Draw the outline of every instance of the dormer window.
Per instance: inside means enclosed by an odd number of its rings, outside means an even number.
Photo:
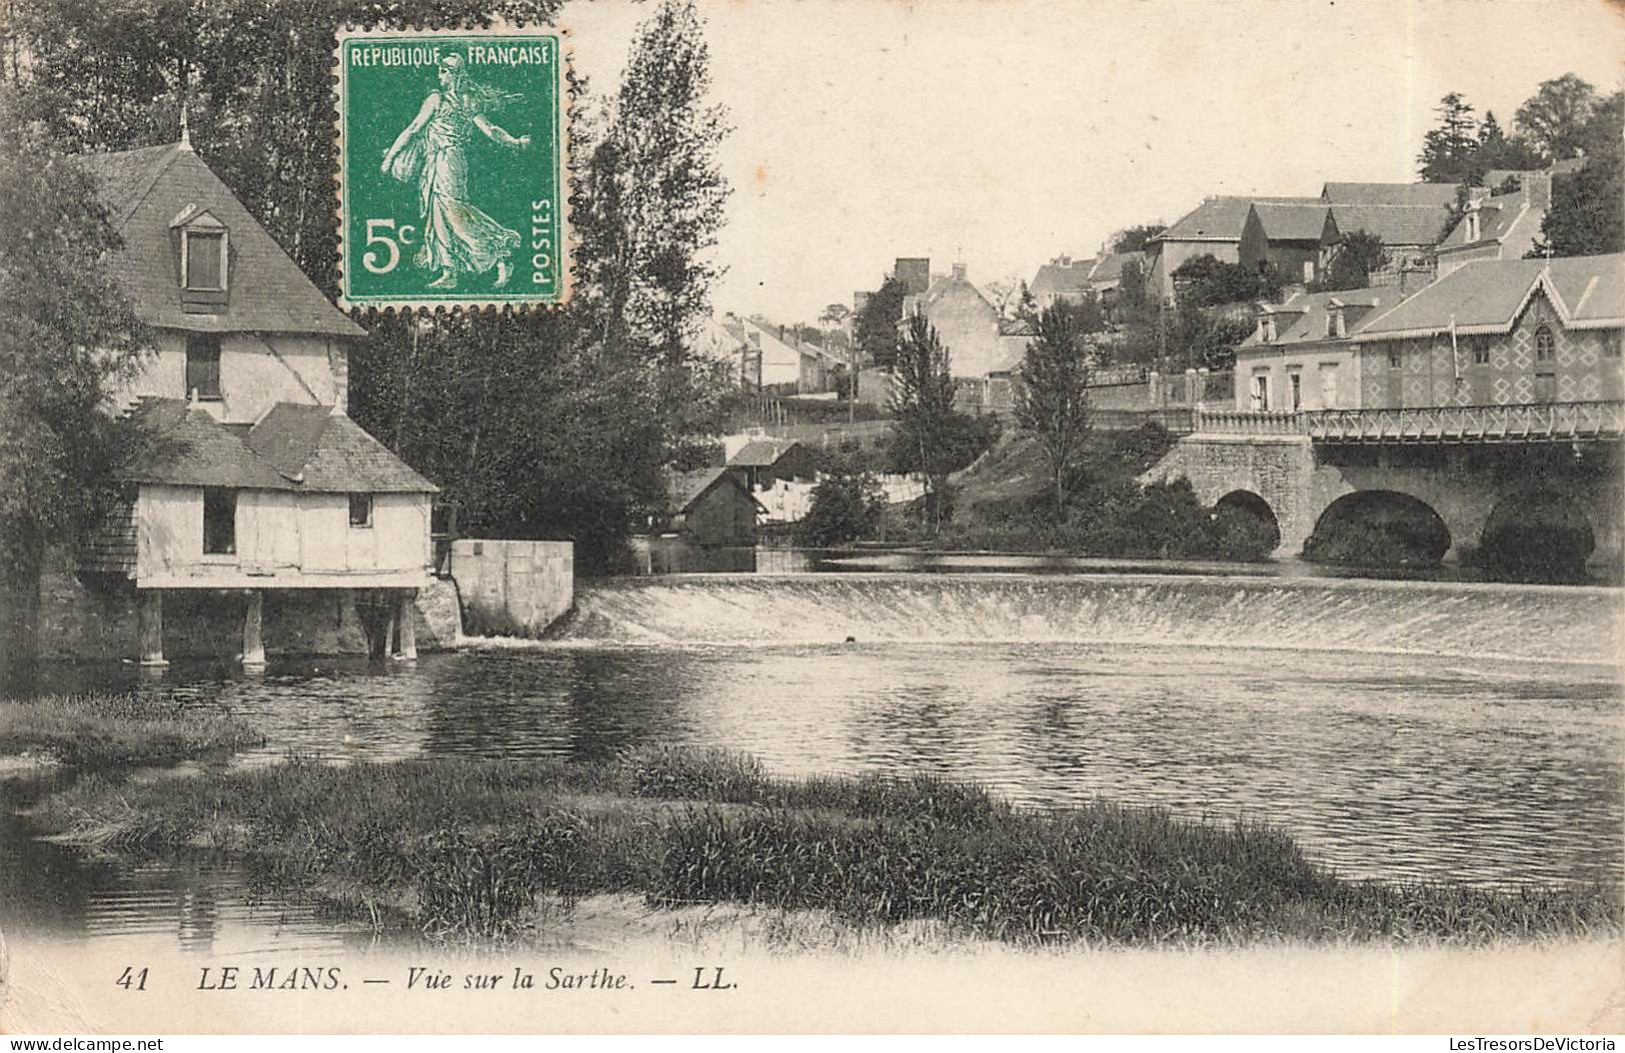
[[[1260,317],[1260,342],[1269,343],[1275,341],[1276,337],[1275,321],[1272,314],[1266,313]]]
[[[178,272],[183,310],[196,313],[219,313],[227,305],[229,289],[229,231],[211,212],[189,205],[172,220],[171,229],[178,257]]]

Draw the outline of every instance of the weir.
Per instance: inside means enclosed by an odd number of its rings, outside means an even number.
[[[1211,576],[1117,575],[950,575],[838,573],[773,576],[707,575],[617,579],[579,583],[575,610],[548,633],[549,639],[618,644],[781,644],[902,643],[1067,642],[1156,643],[1510,657],[1552,661],[1618,663],[1624,593],[1614,588],[1358,580],[1266,580]]]

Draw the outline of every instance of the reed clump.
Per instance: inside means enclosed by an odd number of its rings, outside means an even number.
[[[70,767],[84,768],[172,761],[218,751],[232,751],[260,745],[264,738],[246,721],[225,713],[199,711],[171,698],[125,692],[45,695],[25,700],[0,700],[0,756],[26,754],[46,755]]]
[[[1443,885],[1409,886],[1344,881],[1310,863],[1287,834],[1263,824],[1198,824],[1158,810],[1099,803],[1047,813],[1018,810],[976,786],[927,776],[779,779],[736,754],[652,748],[598,763],[445,759],[330,767],[297,758],[273,767],[139,787],[93,777],[46,799],[36,818],[70,839],[143,854],[214,848],[245,858],[269,890],[321,899],[341,911],[448,940],[521,936],[539,917],[538,904],[608,893],[634,894],[656,908],[729,903],[782,911],[817,910],[859,927],[934,922],[955,933],[1025,944],[1074,943],[1198,945],[1280,940],[1363,940],[1460,942],[1618,934],[1623,921],[1617,888],[1491,890]]]

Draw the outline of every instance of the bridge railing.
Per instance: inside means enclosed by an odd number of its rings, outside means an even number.
[[[1273,413],[1201,410],[1195,414],[1194,429],[1201,434],[1306,435],[1317,441],[1349,442],[1502,441],[1537,441],[1590,438],[1625,434],[1625,401],[1588,401],[1486,406],[1453,406],[1365,409],[1339,409]]]
[[[1314,440],[1396,442],[1435,441],[1518,441],[1585,438],[1625,434],[1625,403],[1614,401],[1593,401],[1484,406],[1453,406],[1358,410],[1324,410],[1302,413],[1306,431]]]

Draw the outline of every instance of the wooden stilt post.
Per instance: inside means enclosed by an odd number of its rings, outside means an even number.
[[[265,667],[266,659],[262,636],[263,604],[263,591],[255,589],[248,592],[243,628],[242,665],[247,668]]]
[[[406,661],[414,661],[418,658],[416,645],[413,603],[415,594],[413,590],[401,590],[398,595],[396,615],[398,649],[395,656]]]
[[[163,653],[162,612],[163,594],[161,589],[150,589],[139,592],[138,620],[140,643],[140,664],[145,667],[156,668],[167,666]]]
[[[387,592],[383,598],[384,603],[374,607],[375,614],[382,608],[383,646],[379,657],[388,658],[396,654],[397,628],[397,611],[388,605]],[[374,593],[374,603],[377,604],[379,599],[378,594]]]

